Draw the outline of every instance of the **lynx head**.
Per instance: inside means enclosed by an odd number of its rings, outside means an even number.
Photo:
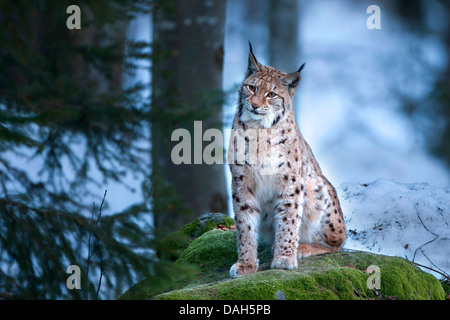
[[[292,111],[292,98],[299,84],[301,78],[300,73],[305,64],[300,67],[298,71],[288,74],[269,66],[264,66],[259,63],[253,54],[251,45],[249,42],[250,48],[248,59],[248,67],[246,73],[246,77],[239,90],[238,112],[240,121],[244,123],[251,123],[257,127],[270,128],[280,121],[283,121],[287,115]]]

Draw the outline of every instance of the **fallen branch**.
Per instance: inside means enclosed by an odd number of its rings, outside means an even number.
[[[450,281],[450,276],[444,273],[432,268],[419,264],[413,261],[407,260],[414,264],[420,267],[425,268],[432,271],[437,273],[441,275],[449,281]]]

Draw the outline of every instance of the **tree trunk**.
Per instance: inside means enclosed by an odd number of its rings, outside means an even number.
[[[152,146],[152,168],[154,173],[159,171],[175,188],[185,205],[191,209],[195,216],[208,212],[220,212],[227,213],[227,191],[223,164],[194,164],[195,154],[200,154],[208,142],[203,142],[203,148],[194,142],[193,122],[201,119],[203,132],[210,128],[216,128],[222,131],[222,77],[224,30],[226,1],[197,0],[193,1],[176,0],[162,8],[155,8],[153,29],[154,55],[152,73],[152,112],[153,116],[151,132]],[[171,159],[171,150],[177,141],[171,142],[172,132],[178,128],[185,128],[191,133],[192,151],[192,164],[175,165]],[[177,228],[193,218],[168,213],[161,215],[155,215],[155,227],[165,226],[169,221],[174,224],[173,228]]]
[[[299,18],[299,12],[298,8],[299,4],[299,0],[270,0],[269,11],[269,64],[274,67],[288,73],[296,71],[303,62],[300,61],[298,38]]]

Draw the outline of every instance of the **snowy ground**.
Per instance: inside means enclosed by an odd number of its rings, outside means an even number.
[[[337,190],[347,225],[348,239],[345,245],[346,249],[362,250],[387,255],[404,257],[415,262],[445,273],[450,275],[450,188],[435,187],[426,183],[406,184],[384,179],[380,179],[367,184],[343,183]],[[431,272],[438,278],[443,278],[439,274]]]

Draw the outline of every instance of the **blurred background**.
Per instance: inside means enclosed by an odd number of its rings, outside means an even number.
[[[171,273],[190,272],[166,259],[159,241],[165,235],[205,212],[223,212],[231,215],[229,170],[226,165],[187,164],[175,165],[171,162],[172,132],[178,128],[187,128],[194,139],[193,121],[202,121],[203,132],[210,128],[229,129],[236,108],[237,90],[246,72],[249,40],[258,61],[291,73],[306,61],[295,103],[298,125],[328,179],[336,186],[349,182],[364,184],[382,178],[408,183],[425,182],[435,186],[448,187],[450,180],[450,22],[450,2],[443,0],[340,1],[322,0],[227,0],[162,1],[86,0],[75,3],[66,1],[1,1],[0,9],[0,299],[114,299],[137,280],[147,277],[156,285],[171,281]],[[80,265],[82,290],[68,290],[65,285],[68,265]],[[66,22],[72,13],[65,11],[73,3],[80,7],[81,29],[67,29]],[[365,11],[374,4],[380,7],[381,29],[369,29],[366,23],[371,14]],[[203,151],[202,147],[192,143],[192,155]]]

